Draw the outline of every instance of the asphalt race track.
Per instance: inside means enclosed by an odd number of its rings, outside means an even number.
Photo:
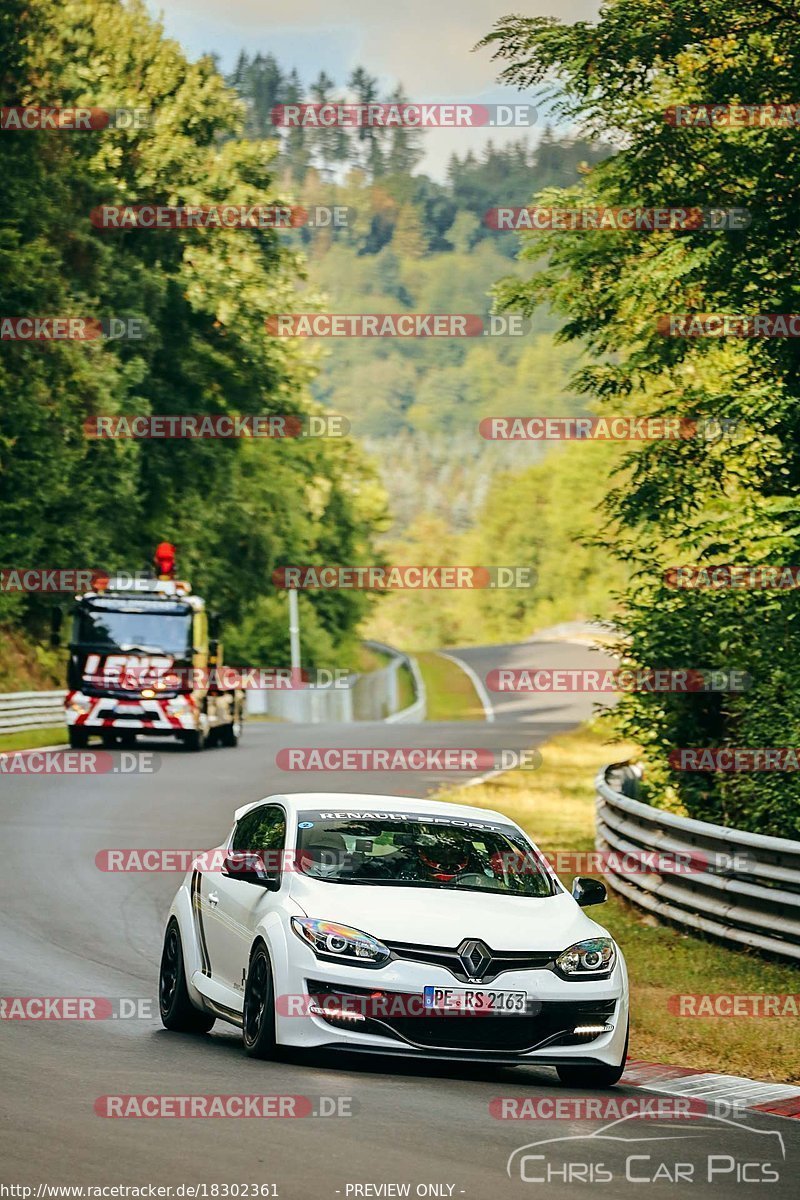
[[[96,868],[96,852],[113,847],[207,848],[217,844],[231,825],[233,808],[273,792],[315,790],[421,794],[450,780],[442,774],[413,775],[288,773],[275,766],[276,750],[289,746],[431,746],[521,749],[571,727],[591,712],[592,695],[524,697],[495,695],[493,723],[315,726],[251,723],[238,750],[216,749],[194,755],[152,742],[161,762],[155,775],[1,777],[3,848],[0,876],[0,993],[4,996],[87,996],[144,999],[143,1015],[129,1019],[0,1021],[1,1104],[0,1177],[6,1184],[46,1184],[208,1185],[194,1195],[226,1195],[212,1184],[274,1185],[280,1200],[357,1196],[432,1195],[479,1200],[538,1195],[546,1185],[552,1195],[633,1196],[650,1179],[658,1195],[797,1195],[798,1122],[759,1115],[746,1118],[745,1129],[707,1118],[675,1123],[635,1120],[600,1132],[604,1122],[584,1120],[498,1120],[489,1111],[495,1097],[556,1098],[578,1095],[560,1087],[552,1070],[454,1067],[390,1060],[300,1059],[265,1065],[243,1056],[238,1030],[218,1022],[208,1036],[172,1035],[161,1028],[155,996],[164,919],[179,874],[108,874]],[[105,1094],[269,1093],[348,1098],[353,1115],[274,1119],[109,1119],[96,1115],[94,1101]],[[498,666],[570,667],[608,665],[601,657],[580,645],[541,642],[462,652],[479,676]],[[563,1138],[514,1157],[507,1175],[508,1157],[525,1144]],[[618,1087],[614,1097],[643,1096],[640,1089]],[[709,1157],[716,1174],[708,1184]]]

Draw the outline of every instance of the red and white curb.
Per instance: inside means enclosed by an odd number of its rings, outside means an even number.
[[[621,1081],[623,1085],[635,1086],[659,1093],[719,1102],[728,1102],[746,1110],[790,1118],[800,1118],[800,1086],[752,1080],[742,1077],[705,1072],[694,1069],[640,1061],[629,1060]]]

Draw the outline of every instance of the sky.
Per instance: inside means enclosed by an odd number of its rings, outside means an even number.
[[[213,50],[219,57],[224,71],[231,69],[242,47],[250,54],[271,52],[285,70],[295,66],[305,84],[324,70],[341,86],[355,66],[362,65],[389,90],[400,81],[410,100],[425,102],[459,101],[486,104],[530,102],[530,97],[495,82],[501,67],[487,48],[472,52],[476,43],[508,12],[557,16],[566,21],[593,20],[600,5],[593,0],[469,0],[402,0],[392,5],[383,0],[348,0],[337,8],[324,0],[297,0],[293,7],[280,0],[209,0],[147,0],[151,11],[163,19],[166,34],[180,42],[191,59]],[[423,139],[425,155],[419,169],[440,180],[444,178],[447,160],[453,152],[463,155],[472,147],[478,152],[489,136],[499,145],[524,135],[535,143],[544,123],[541,115],[531,131],[508,130],[433,129]]]

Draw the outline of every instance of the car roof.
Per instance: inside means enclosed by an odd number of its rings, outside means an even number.
[[[368,794],[349,792],[297,792],[271,795],[237,809],[234,815],[237,821],[247,812],[263,804],[271,802],[282,804],[290,815],[299,811],[322,808],[343,812],[351,810],[394,813],[406,811],[411,814],[422,813],[443,816],[472,816],[479,820],[489,818],[511,824],[515,824],[508,816],[492,809],[421,798]]]

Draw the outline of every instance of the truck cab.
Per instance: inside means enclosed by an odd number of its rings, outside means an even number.
[[[134,745],[139,735],[175,738],[191,751],[216,743],[235,747],[241,732],[244,696],[241,689],[220,686],[222,648],[214,629],[210,635],[208,614],[203,599],[192,594],[188,582],[171,579],[123,578],[96,582],[96,589],[76,597],[72,616],[65,707],[70,746],[77,748],[87,746],[90,736],[99,736],[105,746]]]

